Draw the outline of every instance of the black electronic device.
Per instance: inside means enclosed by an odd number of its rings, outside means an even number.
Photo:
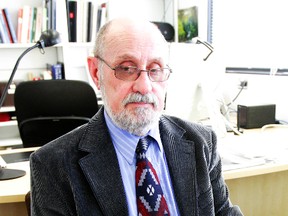
[[[165,41],[172,42],[174,40],[175,32],[174,28],[171,24],[164,22],[151,22],[154,23],[156,25],[161,32],[164,37],[167,40]]]
[[[260,128],[268,124],[275,124],[276,120],[275,119],[276,105],[274,104],[269,104],[265,105],[254,105],[250,106],[246,105],[238,105],[237,116],[237,121],[238,129],[241,128],[247,129],[256,128]]]

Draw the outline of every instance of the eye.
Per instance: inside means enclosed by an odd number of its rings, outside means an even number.
[[[119,66],[119,70],[120,69],[123,71],[128,72],[129,71],[129,67],[127,66]]]
[[[150,69],[150,76],[160,76],[162,73],[163,72],[161,68],[152,68],[154,69]]]
[[[119,67],[118,65],[118,70],[124,73],[129,73],[130,74],[135,73],[136,70],[137,72],[137,68],[132,66],[126,66],[120,65]]]

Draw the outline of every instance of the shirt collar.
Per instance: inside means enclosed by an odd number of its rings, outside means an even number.
[[[134,159],[136,147],[138,142],[141,137],[131,134],[128,132],[116,126],[107,113],[105,109],[104,110],[104,117],[114,146],[117,152],[118,152],[126,159],[129,164],[132,164]],[[157,126],[153,127],[147,134],[154,138],[157,142],[160,152],[162,152],[163,148],[160,136],[158,123]]]

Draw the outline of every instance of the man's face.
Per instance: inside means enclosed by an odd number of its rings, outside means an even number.
[[[136,81],[125,81],[115,78],[114,71],[110,68],[101,60],[94,58],[94,64],[97,69],[96,82],[102,93],[105,109],[116,125],[123,129],[128,131],[133,134],[138,135],[145,135],[154,124],[158,123],[159,118],[164,107],[164,101],[166,90],[167,81],[161,82],[152,82],[149,78],[147,72],[142,72]],[[166,67],[163,57],[167,54],[167,49],[164,48],[165,44],[159,36],[145,36],[145,32],[136,30],[132,30],[128,33],[124,31],[117,33],[118,37],[111,37],[106,45],[104,56],[100,56],[113,68],[118,65],[129,66],[134,66],[144,70],[153,68]]]

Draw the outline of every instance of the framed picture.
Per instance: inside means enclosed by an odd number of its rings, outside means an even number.
[[[175,16],[174,14],[175,37],[175,42],[183,42],[188,43],[192,42],[192,38],[198,37],[205,41],[212,42],[211,36],[212,10],[212,0],[176,0],[174,7],[177,8]]]
[[[192,38],[197,37],[198,37],[198,6],[192,6],[187,8],[181,9],[178,10],[178,42],[188,42],[192,41]]]

